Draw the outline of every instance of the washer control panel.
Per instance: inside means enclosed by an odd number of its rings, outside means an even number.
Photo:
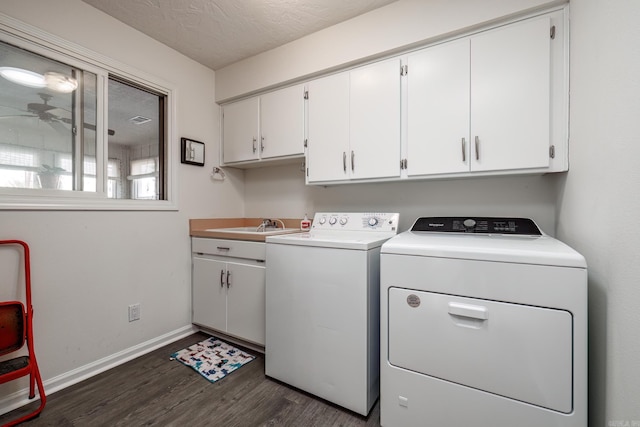
[[[448,233],[465,233],[488,234],[527,235],[539,236],[543,234],[531,219],[523,218],[481,217],[424,217],[418,218],[411,229],[411,231],[443,232]]]
[[[374,231],[397,232],[399,217],[399,213],[383,213],[377,212],[355,213],[344,213],[322,212],[315,214],[312,226],[312,230],[334,230],[357,231]]]

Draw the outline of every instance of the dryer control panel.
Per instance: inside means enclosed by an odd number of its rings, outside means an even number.
[[[524,218],[484,217],[422,217],[417,219],[410,231],[442,232],[447,233],[460,233],[493,234],[524,235],[542,236],[542,233],[535,223],[530,219]]]

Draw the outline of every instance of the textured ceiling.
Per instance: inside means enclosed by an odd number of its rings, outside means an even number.
[[[210,68],[215,70],[240,60],[271,49],[351,18],[396,1],[392,0],[82,0],[87,3]]]

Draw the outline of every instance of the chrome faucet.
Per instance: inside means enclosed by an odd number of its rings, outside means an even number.
[[[277,228],[277,223],[275,220],[267,219],[263,219],[262,223],[262,227],[265,228]]]
[[[258,226],[256,231],[265,231],[268,229],[278,228],[278,223],[280,223],[282,228],[285,229],[285,225],[283,221],[279,219],[263,219],[261,224]]]

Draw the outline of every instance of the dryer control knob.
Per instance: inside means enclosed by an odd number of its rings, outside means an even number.
[[[322,225],[326,223],[326,217],[321,217],[318,221],[320,225]]]
[[[341,225],[346,225],[348,221],[348,218],[346,217],[342,217],[339,222],[340,222]]]
[[[368,225],[372,227],[378,224],[378,219],[374,217],[371,217],[368,221]]]
[[[337,218],[335,217],[331,217],[329,220],[329,224],[331,225],[335,225],[337,221]]]
[[[466,219],[465,221],[464,219],[463,225],[467,228],[471,228],[475,227],[476,223],[477,222],[473,219]]]

